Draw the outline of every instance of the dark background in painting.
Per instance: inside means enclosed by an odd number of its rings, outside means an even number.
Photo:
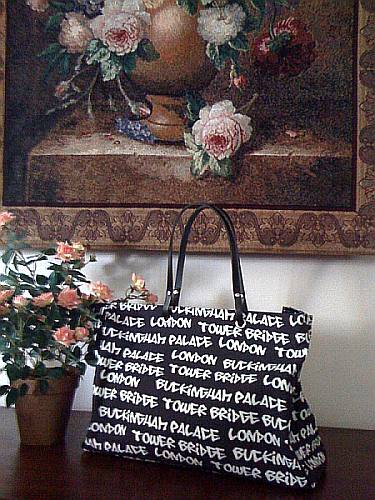
[[[104,133],[113,132],[115,114],[109,113],[104,106],[101,89],[96,90],[96,120],[93,125],[87,118],[84,106],[63,115],[46,117],[43,112],[54,104],[53,89],[59,78],[53,76],[48,86],[41,83],[44,68],[36,56],[46,45],[48,38],[43,30],[47,15],[33,12],[20,0],[8,2],[6,105],[6,141],[4,171],[4,204],[10,205],[71,206],[178,205],[203,199],[229,206],[245,207],[344,210],[354,208],[355,170],[353,148],[355,132],[354,127],[354,33],[356,1],[352,0],[303,0],[292,15],[305,21],[313,32],[317,45],[317,59],[309,70],[297,78],[265,78],[254,75],[248,56],[244,63],[251,83],[249,91],[239,100],[228,88],[227,74],[218,76],[204,95],[210,103],[228,97],[240,105],[255,92],[261,94],[252,112],[255,132],[251,143],[244,147],[237,163],[237,176],[233,182],[209,177],[202,180],[193,179],[189,173],[189,162],[182,147],[170,146],[164,147],[136,145],[138,157],[125,153],[119,155],[119,146],[114,146],[117,137],[104,140]],[[289,129],[303,132],[301,137],[291,138],[284,132]],[[94,143],[96,152],[87,153]]]

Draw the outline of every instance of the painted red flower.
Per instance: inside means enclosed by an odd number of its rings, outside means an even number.
[[[273,30],[274,33],[272,37],[269,33],[262,34],[254,40],[253,53],[255,61],[254,64],[264,72],[276,75],[296,76],[307,70],[315,59],[316,55],[315,50],[315,40],[305,24],[301,21],[291,17],[287,19],[281,20],[276,23]]]

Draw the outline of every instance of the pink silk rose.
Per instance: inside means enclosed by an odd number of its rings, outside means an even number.
[[[75,339],[78,341],[86,341],[89,337],[89,330],[85,327],[76,327],[75,330]]]
[[[77,242],[73,242],[70,244],[66,242],[57,242],[56,257],[64,262],[68,262],[74,260],[83,260],[85,253],[85,247],[81,243]]]
[[[129,0],[125,2],[118,0],[106,0],[102,13],[91,21],[91,28],[95,38],[99,39],[107,46],[109,50],[121,56],[133,52],[137,49],[139,42],[144,38],[146,25],[150,23],[150,15],[144,11],[144,3],[140,0]]]
[[[57,304],[62,307],[70,310],[75,309],[81,304],[81,300],[77,292],[77,290],[67,287],[65,287],[58,295],[57,300]]]
[[[104,284],[100,281],[97,281],[90,284],[90,287],[96,298],[103,301],[110,301],[113,297],[113,293],[108,286]]]
[[[25,307],[28,304],[29,300],[25,297],[21,295],[16,295],[18,296],[14,296],[13,301],[13,306],[17,309],[21,309]]]
[[[158,300],[158,296],[152,293],[149,293],[148,297],[147,298],[148,302],[151,304],[157,304]]]
[[[0,304],[4,304],[4,302],[5,302],[14,295],[14,290],[10,289],[3,289],[1,290],[0,291]]]
[[[222,160],[231,156],[246,142],[250,139],[253,130],[250,124],[251,119],[247,116],[236,112],[236,110],[231,101],[225,100],[210,106],[206,106],[200,110],[199,119],[193,126],[192,131],[195,143],[202,146],[206,152],[218,160]]]
[[[54,297],[52,292],[47,292],[45,293],[40,294],[42,295],[37,296],[32,299],[32,304],[37,307],[41,308],[45,307],[49,305],[54,301]]]
[[[83,15],[75,12],[71,12],[66,14],[60,25],[61,30],[59,34],[58,40],[61,45],[66,48],[68,53],[72,54],[79,53],[83,53],[89,43],[94,37],[87,18]]]
[[[0,212],[0,227],[2,227],[6,225],[14,219],[15,219],[15,217],[11,212],[7,211],[2,211],[4,212]]]
[[[135,274],[137,273],[132,273],[131,279],[132,281],[132,286],[135,290],[140,291],[146,290],[145,289],[145,281],[143,277],[143,276]]]
[[[70,329],[68,326],[64,326],[59,328],[55,331],[53,335],[54,339],[60,343],[61,343],[68,347],[70,345],[76,342],[75,333],[75,331]]]

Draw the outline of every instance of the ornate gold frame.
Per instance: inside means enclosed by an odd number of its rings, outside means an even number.
[[[360,0],[358,8],[359,38],[357,75],[358,101],[358,121],[356,198],[357,206],[355,211],[326,212],[322,211],[271,210],[230,209],[237,232],[240,250],[247,253],[257,252],[320,254],[375,254],[375,68],[375,0]],[[94,247],[124,247],[131,249],[164,250],[169,239],[171,225],[179,210],[166,208],[89,208],[5,207],[17,215],[20,225],[25,228],[33,243],[42,245],[51,240],[79,239],[89,243]],[[220,222],[210,214],[203,214],[196,224],[191,249],[195,251],[227,251],[227,244]],[[4,73],[5,63],[6,15],[5,0],[0,0],[0,62],[1,66],[0,81],[0,119],[1,156],[3,149],[5,82]],[[3,186],[2,172],[0,179]]]

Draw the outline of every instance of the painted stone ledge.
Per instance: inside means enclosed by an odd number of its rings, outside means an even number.
[[[216,203],[242,206],[315,208],[332,209],[350,209],[352,201],[350,187],[352,155],[350,145],[339,141],[331,142],[315,137],[308,133],[302,137],[291,138],[283,134],[253,150],[249,148],[243,152],[237,163],[238,175],[233,181],[210,177],[198,180],[190,175],[190,158],[183,146],[169,145],[148,145],[130,140],[121,135],[96,132],[85,135],[51,135],[40,142],[29,154],[27,173],[27,205],[80,206],[96,206],[153,205],[183,204],[208,200]],[[336,191],[336,198],[331,196]]]

